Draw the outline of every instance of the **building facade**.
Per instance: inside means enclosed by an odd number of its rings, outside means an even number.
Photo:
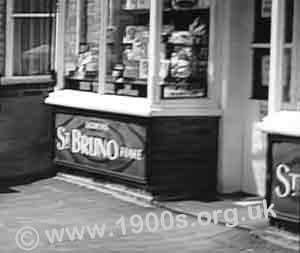
[[[12,21],[22,18],[22,13],[14,13],[18,0],[10,1],[0,0],[0,55],[1,93],[5,95],[1,102],[2,110],[11,110],[7,119],[12,123],[1,122],[2,133],[8,133],[0,145],[10,144],[2,149],[8,151],[3,156],[25,152],[31,144],[45,155],[45,164],[49,165],[51,156],[51,139],[49,130],[52,126],[50,112],[41,102],[51,89],[55,80],[57,90],[48,99],[47,103],[54,106],[72,109],[72,116],[78,110],[89,111],[94,115],[95,111],[128,116],[138,116],[144,118],[177,118],[184,120],[195,118],[189,124],[195,124],[188,131],[196,130],[193,134],[197,140],[192,151],[198,159],[185,153],[186,161],[193,159],[203,165],[208,152],[204,147],[211,147],[215,155],[211,158],[216,162],[208,166],[190,166],[190,173],[195,173],[192,181],[197,185],[197,177],[202,184],[201,177],[211,173],[217,191],[222,193],[243,192],[264,196],[266,192],[266,156],[267,148],[266,135],[259,130],[258,124],[270,111],[287,110],[296,110],[298,106],[297,81],[299,77],[296,70],[299,59],[298,45],[299,3],[295,1],[263,0],[218,0],[196,1],[198,6],[181,6],[179,1],[165,1],[164,5],[157,0],[140,1],[140,7],[132,1],[116,1],[120,6],[114,6],[114,1],[79,0],[59,0],[55,13],[45,13],[44,17],[56,21],[48,21],[48,43],[44,42],[51,67],[48,72],[30,76],[23,79],[14,77],[11,46],[7,44],[13,33]],[[172,53],[164,53],[164,65],[173,64],[175,69],[167,81],[158,89],[160,58],[160,33],[166,33],[170,44],[191,43],[187,40],[178,42],[188,29],[198,28],[199,48],[204,52],[201,59],[195,63],[202,72],[197,73],[200,85],[181,83],[181,89],[177,82],[187,81],[186,73],[193,72],[186,61],[180,61],[183,74],[176,71],[177,49]],[[130,26],[148,38],[149,48],[148,71],[154,75],[143,73],[146,78],[140,87],[127,79],[142,79],[141,69],[126,65],[119,59],[125,57],[125,49],[120,50],[121,44],[133,44],[123,38],[125,29],[130,37],[130,30],[123,25]],[[109,83],[106,78],[108,68],[119,82],[124,81],[124,70],[127,84],[122,83],[122,88],[116,88],[116,79]],[[188,19],[183,13],[189,8],[193,9],[193,19],[187,24],[181,24],[175,20]],[[200,133],[202,125],[209,126],[205,131],[213,130],[212,138],[201,144],[206,137]],[[186,173],[179,172],[188,170],[183,163],[173,177],[180,177]],[[109,102],[101,104],[95,96],[99,94],[99,101],[104,101],[109,90],[111,98],[119,94]],[[94,106],[80,103],[83,98],[91,102],[96,101]],[[119,103],[128,105],[128,111],[117,108]],[[148,102],[140,102],[139,98],[135,100],[131,97],[145,97]],[[11,126],[22,126],[23,130],[17,129],[12,131]],[[76,95],[70,95],[66,90],[76,90]],[[209,146],[217,137],[217,147]],[[188,45],[185,50],[185,59],[189,57]],[[52,11],[50,2],[44,10]],[[3,168],[5,175],[7,164],[3,161]],[[20,148],[16,151],[10,147],[17,147],[21,141]],[[19,158],[27,160],[33,155],[26,154],[26,158]],[[164,176],[172,177],[171,170]],[[120,9],[121,3],[125,5],[125,10]],[[215,121],[218,123],[208,123],[207,119]],[[54,69],[56,78],[50,75]],[[118,41],[119,48],[112,46]],[[25,131],[28,138],[22,138]],[[270,65],[272,74],[269,79]],[[183,33],[174,33],[174,29]],[[147,82],[147,88],[141,88]],[[276,43],[278,37],[281,44]],[[177,127],[170,123],[170,127]],[[34,118],[23,117],[27,115]]]

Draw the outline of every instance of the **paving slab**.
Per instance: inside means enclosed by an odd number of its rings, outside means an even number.
[[[175,225],[167,230],[160,226],[154,231],[148,230],[145,221],[147,216],[150,212],[158,217],[167,210],[154,206],[146,207],[118,199],[111,194],[98,191],[94,187],[89,188],[83,185],[72,184],[53,178],[26,185],[9,187],[0,191],[0,253],[16,253],[25,252],[16,244],[16,236],[22,227],[33,227],[39,235],[39,242],[36,248],[29,252],[44,253],[69,252],[76,253],[123,252],[127,253],[144,252],[179,252],[201,252],[205,253],[214,252],[226,252],[230,253],[241,252],[272,252],[285,253],[294,252],[264,241],[248,232],[213,224],[209,224],[205,226],[200,226],[195,218],[189,216],[185,217],[188,226],[183,229]],[[107,229],[103,238],[92,238],[86,234],[83,238],[72,241],[64,237],[62,241],[51,243],[47,239],[45,232],[54,229],[59,230],[69,228],[90,226],[95,225],[101,225],[106,224]],[[144,228],[137,234],[129,220],[133,215],[137,215],[143,219]],[[123,216],[125,220],[125,235],[116,222]],[[33,234],[27,233],[22,237],[27,245],[34,239]],[[155,219],[148,224],[153,227]]]

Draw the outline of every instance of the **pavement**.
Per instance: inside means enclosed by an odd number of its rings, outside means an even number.
[[[0,187],[0,253],[34,252],[41,253],[70,252],[74,253],[123,252],[127,253],[142,252],[193,252],[197,253],[224,252],[232,253],[239,252],[280,252],[288,253],[297,251],[276,245],[257,236],[245,229],[233,228],[218,224],[211,223],[204,225],[199,225],[196,218],[190,215],[184,216],[187,226],[183,228],[176,223],[167,229],[160,225],[156,226],[155,218],[147,221],[150,213],[155,217],[161,217],[168,209],[157,205],[151,201],[145,201],[140,198],[135,199],[115,191],[100,187],[96,183],[92,184],[87,180],[79,181],[57,177],[25,185],[17,186]],[[96,224],[100,226],[105,224],[107,229],[101,238],[97,237],[86,236],[72,240],[65,236],[62,241],[50,242],[45,231],[61,231],[66,228],[93,226]],[[19,246],[30,246],[37,241],[33,250],[25,251]],[[20,237],[20,228],[34,228]],[[176,222],[179,214],[176,210],[172,213]],[[125,222],[125,227],[120,226],[123,218]]]

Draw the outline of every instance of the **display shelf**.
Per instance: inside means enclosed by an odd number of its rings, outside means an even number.
[[[87,78],[83,77],[69,76],[65,76],[65,79],[71,81],[76,81],[91,82],[98,82],[98,78],[94,78],[88,77]]]
[[[168,86],[164,86],[166,87],[162,87],[161,95],[163,99],[169,100],[184,99],[192,99],[203,98],[206,96],[206,92],[205,89],[200,89],[194,90],[196,89],[190,90],[185,88],[183,89],[179,88],[181,87]],[[169,88],[167,87],[171,88],[168,90],[163,88]]]
[[[67,89],[78,90],[86,92],[92,92],[97,93],[98,91],[99,84],[98,83],[98,79],[96,78],[90,78],[71,76],[65,76],[65,84]]]
[[[107,77],[106,82],[111,84],[122,85],[127,85],[125,84],[132,85],[143,86],[147,86],[147,80],[139,79],[125,79],[122,81],[117,81],[112,78],[114,77]]]
[[[190,47],[200,47],[205,48],[205,46],[208,47],[208,43],[194,43],[188,44],[190,43],[180,43],[166,42],[167,45],[174,46]],[[163,36],[165,36],[164,34]]]
[[[172,13],[176,14],[182,12],[180,13],[189,12],[196,12],[203,11],[208,9],[210,8],[198,8],[182,9],[166,8],[162,10],[164,11],[162,12],[167,13]],[[143,14],[147,14],[151,11],[148,9],[130,9],[122,8],[122,11],[134,14],[142,15]]]
[[[127,13],[129,13],[133,15],[140,15],[149,14],[150,12],[150,10],[148,9],[130,9],[122,8],[121,10]]]

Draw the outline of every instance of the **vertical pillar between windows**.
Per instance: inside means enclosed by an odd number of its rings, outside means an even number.
[[[82,0],[77,0],[76,5],[76,53],[78,56],[80,49],[81,38],[82,26],[82,17],[84,10],[83,11],[84,5]]]
[[[149,46],[149,64],[148,87],[148,98],[152,105],[153,104],[158,103],[159,97],[158,90],[159,84],[158,85],[159,80],[158,75],[160,67],[160,46],[161,40],[160,33],[161,35],[162,17],[162,11],[163,5],[161,0],[150,0],[150,32],[149,39],[150,37]]]
[[[285,26],[285,0],[273,0],[272,5],[271,31],[271,45],[270,68],[270,72],[269,95],[269,100],[268,104],[269,108],[269,113],[271,114],[280,110],[282,102],[282,94],[283,72],[283,53],[285,34],[284,30]]]
[[[10,77],[12,76],[13,72],[13,32],[14,34],[13,27],[13,20],[12,16],[13,12],[13,0],[8,0],[10,1],[6,1],[6,53],[5,64],[6,62],[5,71],[5,76]]]
[[[101,0],[100,3],[100,10],[101,14],[100,25],[99,49],[99,57],[98,62],[99,60],[98,79],[98,93],[102,95],[105,94],[106,76],[106,59],[107,61],[106,50],[107,44],[106,39],[107,35],[108,17],[108,8],[111,8],[111,5],[108,5],[108,1],[106,0]],[[109,4],[110,2],[114,0],[110,0]]]
[[[56,55],[55,57],[56,61],[55,68],[56,66],[57,76],[57,82],[56,89],[62,89],[64,85],[64,49],[65,35],[64,37],[65,32],[65,28],[66,8],[66,0],[58,0],[57,17],[57,27],[56,32],[57,30],[56,43]]]

